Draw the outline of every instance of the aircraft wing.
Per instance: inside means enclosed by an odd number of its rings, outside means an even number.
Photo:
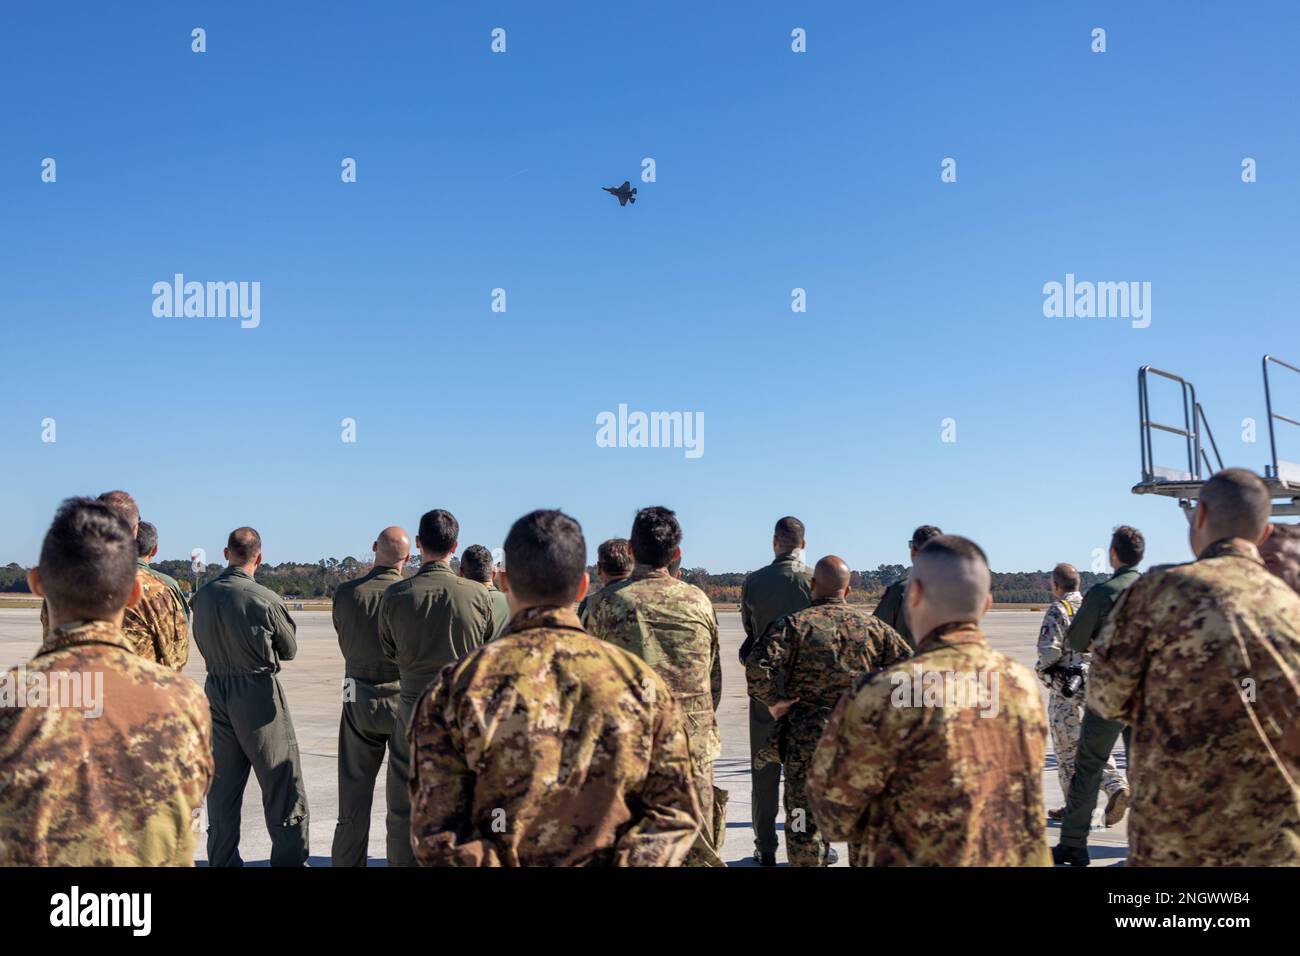
[[[629,189],[630,185],[630,181],[626,181],[621,185],[623,186],[617,187],[621,190],[625,190]]]

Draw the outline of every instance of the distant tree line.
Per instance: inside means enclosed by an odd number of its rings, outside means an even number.
[[[363,575],[371,569],[371,563],[349,556],[342,559],[325,558],[313,563],[286,563],[260,566],[255,580],[282,596],[300,598],[329,598],[341,583]],[[1011,604],[1045,604],[1051,601],[1050,571],[993,572],[993,601]],[[704,568],[683,568],[683,579],[700,587],[716,603],[738,603],[745,572],[711,573]],[[888,586],[903,577],[907,570],[906,566],[881,564],[873,571],[852,571],[850,601],[873,604]],[[174,578],[187,593],[217,577],[225,569],[219,564],[209,564],[197,578],[188,560],[167,560],[152,563],[152,567]],[[26,569],[14,562],[0,568],[0,593],[27,593]],[[1082,571],[1082,591],[1109,576]],[[599,583],[593,566],[588,569],[594,587]],[[419,566],[411,563],[404,572],[409,575]],[[453,557],[452,568],[457,571],[460,562]]]

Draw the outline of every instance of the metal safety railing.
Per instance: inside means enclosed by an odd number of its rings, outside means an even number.
[[[1138,375],[1140,439],[1143,484],[1165,481],[1184,482],[1200,482],[1224,466],[1203,410],[1196,398],[1195,388],[1189,381],[1173,373],[1147,365],[1140,368]],[[1176,383],[1180,386],[1183,410],[1183,427],[1151,420],[1148,387],[1148,374],[1158,376]],[[1152,437],[1155,430],[1183,437],[1186,447],[1187,469],[1183,471],[1157,466],[1154,461]],[[1214,453],[1215,462],[1211,462],[1207,448]]]
[[[1264,382],[1272,464],[1266,467],[1266,477],[1278,480],[1288,484],[1300,484],[1300,464],[1279,459],[1274,422],[1278,421],[1300,427],[1300,421],[1274,411],[1269,374],[1269,365],[1274,364],[1300,374],[1300,368],[1276,357],[1265,354],[1262,360],[1262,366]]]

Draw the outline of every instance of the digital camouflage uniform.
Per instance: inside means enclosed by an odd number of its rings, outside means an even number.
[[[189,651],[189,617],[188,606],[163,580],[142,561],[137,561],[137,578],[142,592],[137,605],[125,609],[121,633],[139,656],[179,671],[186,667]],[[48,636],[48,620],[46,607],[43,601],[40,613],[43,638]]]
[[[30,695],[37,674],[41,684],[54,688],[55,675],[70,675],[103,708],[50,706],[28,698],[24,707],[0,693],[0,866],[193,866],[197,817],[213,773],[208,705],[192,680],[139,656],[114,624],[103,621],[79,621],[56,629],[28,665],[0,677],[11,690],[24,680]]]
[[[691,775],[691,762],[681,710],[662,679],[641,659],[584,633],[571,607],[534,607],[517,614],[503,635],[445,670],[417,704],[410,728],[412,841],[416,860],[424,866],[680,866],[696,841],[701,819]]]
[[[402,578],[399,569],[377,566],[363,576],[339,585],[332,599],[332,619],[345,664],[343,701],[339,729],[338,785],[339,791],[338,817],[331,850],[332,867],[366,866],[371,812],[375,784],[386,750],[390,750],[397,725],[399,678],[398,666],[385,657],[379,636],[379,607],[385,590]]]
[[[809,608],[784,617],[772,625],[750,652],[746,673],[750,693],[767,707],[782,701],[798,700],[777,723],[776,737],[785,777],[786,845],[791,866],[820,866],[826,864],[827,850],[808,809],[806,779],[809,764],[835,705],[859,675],[892,665],[911,656],[911,649],[893,629],[864,609],[849,605],[843,597],[815,599]]]
[[[380,607],[380,640],[386,657],[399,668],[400,691],[396,730],[389,754],[387,789],[388,802],[387,861],[390,866],[414,866],[411,850],[409,784],[411,772],[407,730],[416,701],[445,666],[469,654],[491,638],[496,628],[492,597],[482,584],[458,576],[445,560],[424,563],[415,575],[392,584],[384,593]]]
[[[1047,711],[1053,747],[1056,755],[1058,776],[1063,796],[1069,793],[1085,708],[1086,674],[1090,655],[1073,650],[1066,642],[1066,634],[1071,620],[1079,609],[1084,598],[1077,590],[1054,600],[1044,616],[1038,635],[1036,673],[1050,690]],[[1085,685],[1081,692],[1071,696],[1063,694],[1060,676],[1047,677],[1043,671],[1057,663],[1063,668],[1083,667],[1085,674]],[[1108,796],[1126,788],[1126,781],[1115,765],[1113,758],[1108,759],[1103,769],[1102,788]]]
[[[746,665],[751,649],[772,623],[788,614],[807,608],[811,601],[811,572],[795,552],[786,552],[776,556],[770,564],[748,575],[742,585],[740,607],[742,626],[746,636],[739,653],[741,664]],[[748,701],[748,726],[751,761],[751,793],[752,823],[757,851],[774,855],[777,848],[776,818],[778,810],[781,766],[774,747],[775,722],[766,706],[750,695]]]
[[[1300,866],[1300,597],[1266,569],[1254,545],[1230,538],[1207,547],[1194,562],[1148,573],[1123,594],[1096,644],[1088,693],[1088,706],[1106,718],[1124,721],[1133,727],[1128,865],[1156,866]]]
[[[191,611],[187,600],[178,582],[170,576],[151,567],[145,559],[139,558],[138,563],[166,585],[174,594],[182,607],[188,624],[190,620]]]
[[[239,851],[243,797],[251,770],[258,780],[271,847],[271,866],[303,866],[308,859],[309,813],[298,744],[286,697],[277,676],[281,660],[292,660],[297,653],[296,626],[281,597],[259,584],[242,568],[230,567],[196,592],[192,603],[195,640],[207,668],[205,687],[212,715],[215,775],[208,801],[208,862],[210,866],[243,866]]]
[[[858,845],[856,865],[1018,866],[1051,864],[1045,837],[1041,772],[1045,755],[1046,721],[1033,672],[991,648],[976,624],[953,623],[936,628],[919,641],[915,658],[860,678],[835,709],[813,757],[808,776],[808,799],[816,823],[826,839]],[[983,677],[991,694],[991,700],[961,700],[959,694],[927,694],[924,690],[945,686],[944,675]]]
[[[722,866],[720,840],[725,834],[725,794],[713,786],[713,763],[722,752],[715,711],[721,700],[721,669],[717,620],[711,601],[700,588],[671,577],[666,569],[654,569],[638,566],[630,577],[607,585],[593,598],[586,611],[591,633],[639,657],[661,676],[682,710],[692,759],[697,797],[705,827],[701,830],[700,841],[686,864]]]

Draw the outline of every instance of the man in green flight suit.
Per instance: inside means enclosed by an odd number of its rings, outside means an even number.
[[[492,600],[494,629],[487,639],[492,640],[503,632],[510,619],[507,597],[494,583],[494,561],[491,553],[485,546],[476,544],[466,548],[461,557],[459,571],[460,577],[483,584]]]
[[[253,579],[262,559],[262,542],[257,530],[243,526],[231,532],[224,554],[230,566],[195,594],[192,604],[195,641],[208,669],[205,687],[212,715],[215,774],[208,800],[208,862],[210,866],[243,866],[238,850],[242,801],[251,768],[261,788],[267,828],[271,838],[271,866],[303,866],[308,858],[308,807],[297,741],[285,694],[276,676],[282,660],[292,660],[297,653],[296,626],[282,598]]]
[[[875,610],[875,616],[883,620],[902,636],[909,646],[915,649],[916,642],[903,611],[905,594],[908,582],[908,575],[906,572],[901,578],[888,586],[879,601]],[[924,525],[916,528],[909,543],[911,561],[914,563],[918,553],[930,539],[941,536],[943,532],[937,527],[930,525]]]
[[[1067,797],[1059,844],[1053,848],[1054,863],[1065,865],[1088,866],[1087,839],[1106,764],[1119,737],[1123,734],[1127,753],[1131,730],[1122,722],[1105,718],[1086,707],[1081,725],[1074,772]],[[1088,654],[1122,593],[1141,577],[1137,567],[1144,555],[1145,541],[1141,532],[1129,526],[1120,526],[1113,531],[1108,558],[1115,572],[1109,579],[1089,589],[1066,634],[1066,642],[1075,652]],[[1127,786],[1109,796],[1105,824],[1112,826],[1119,822],[1129,804],[1130,793]]]

